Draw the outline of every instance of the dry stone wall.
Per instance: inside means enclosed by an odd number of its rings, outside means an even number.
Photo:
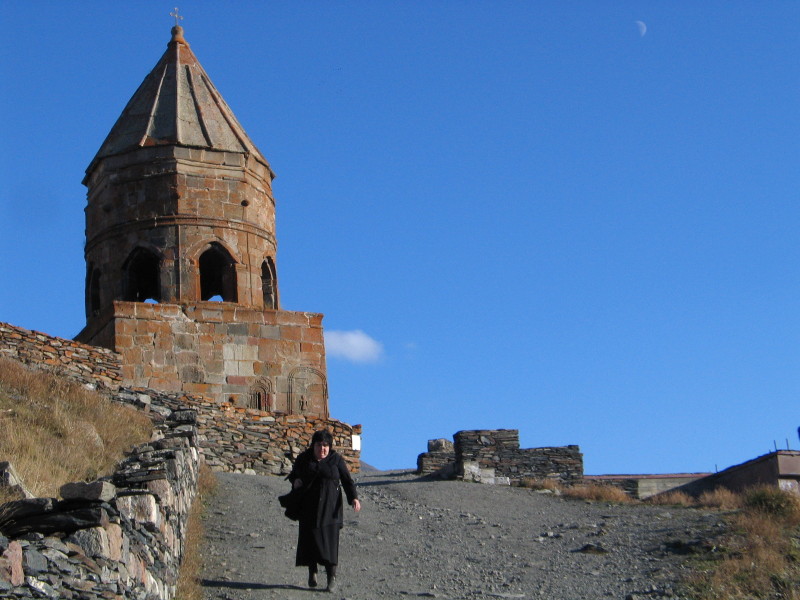
[[[496,483],[506,483],[519,484],[524,478],[543,478],[554,479],[569,486],[583,480],[583,464],[582,455],[577,445],[523,449],[519,449],[519,431],[514,429],[507,430],[477,430],[459,431],[454,436],[454,445],[458,475],[466,479]]]
[[[171,600],[175,595],[178,571],[183,555],[188,514],[197,492],[199,457],[197,446],[196,414],[192,410],[158,411],[151,412],[157,423],[156,433],[150,443],[136,447],[126,459],[120,463],[112,476],[90,483],[72,483],[61,487],[62,499],[42,498],[20,500],[0,506],[0,597],[12,599],[45,598],[71,600],[131,599],[140,600]]]
[[[442,476],[449,477],[455,473],[455,454],[453,442],[443,438],[428,441],[428,452],[419,454],[417,460],[417,472],[424,475],[438,473]]]
[[[51,370],[93,387],[115,389],[121,382],[121,367],[119,355],[110,350],[29,330],[0,322],[0,355],[27,364]]]
[[[554,479],[569,485],[583,481],[583,458],[578,446],[548,447],[525,449],[519,449],[519,431],[512,429],[497,430],[476,430],[460,431],[455,434],[453,443],[443,439],[428,441],[428,453],[420,454],[417,461],[418,472],[424,475],[434,474],[444,477],[456,477],[476,482],[496,484],[518,484],[525,478],[543,478]]]
[[[277,415],[254,409],[246,409],[228,404],[219,404],[204,397],[185,394],[165,394],[149,390],[124,388],[118,396],[123,401],[141,409],[173,410],[188,406],[196,410],[199,435],[199,444],[206,463],[215,471],[240,472],[264,475],[277,475],[288,474],[297,455],[309,446],[311,438],[315,430],[326,429],[332,433],[336,450],[343,456],[351,472],[359,472],[359,467],[361,425],[352,426],[334,419],[327,419],[298,415]]]

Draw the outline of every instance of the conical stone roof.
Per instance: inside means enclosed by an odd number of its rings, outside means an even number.
[[[229,107],[215,87],[184,39],[182,26],[174,26],[167,50],[133,95],[113,127],[87,170],[87,174],[93,170],[99,160],[142,147],[168,145],[241,153],[252,156],[269,168],[269,164],[247,135]]]

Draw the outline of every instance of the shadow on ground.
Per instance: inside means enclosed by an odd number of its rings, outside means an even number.
[[[312,592],[317,591],[311,588],[294,585],[282,584],[269,584],[250,582],[242,582],[214,580],[203,579],[201,582],[202,587],[217,588],[225,588],[238,589],[253,590],[257,589],[268,590],[284,589],[291,590],[308,591]]]

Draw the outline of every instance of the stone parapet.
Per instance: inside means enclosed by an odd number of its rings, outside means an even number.
[[[72,483],[61,487],[62,500],[43,498],[20,500],[0,506],[0,597],[14,599],[47,598],[93,600],[112,598],[135,598],[145,600],[171,600],[175,595],[179,568],[185,549],[185,535],[189,511],[197,493],[199,454],[197,447],[196,415],[190,410],[154,412],[159,422],[150,443],[138,446],[120,463],[112,476],[92,483]]]
[[[45,334],[0,322],[0,355],[30,365],[51,370],[81,383],[100,388],[116,389],[122,382],[120,356],[111,350]]]

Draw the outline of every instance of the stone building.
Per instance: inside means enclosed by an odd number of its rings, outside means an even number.
[[[86,227],[86,326],[75,339],[121,353],[125,385],[205,395],[221,403],[282,413],[329,417],[322,314],[282,310],[280,303],[272,168],[237,120],[184,39],[182,27],[175,26],[163,56],[135,92],[88,167],[83,183],[87,186]]]

